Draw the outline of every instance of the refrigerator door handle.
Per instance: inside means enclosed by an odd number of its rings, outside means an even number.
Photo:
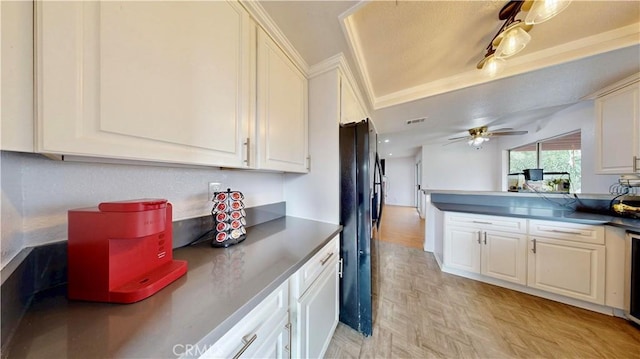
[[[339,278],[342,278],[343,276],[343,258],[340,258],[338,261],[339,266],[338,270],[338,274]]]
[[[379,231],[384,204],[384,187],[382,169],[380,162],[378,152],[375,156],[374,175],[374,192],[377,188],[376,185],[377,183],[380,189],[376,192],[379,198],[379,202],[376,225]],[[375,175],[378,175],[379,182],[375,183]]]

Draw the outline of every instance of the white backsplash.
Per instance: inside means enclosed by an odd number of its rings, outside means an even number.
[[[69,162],[53,161],[38,155],[2,151],[1,156],[1,248],[1,267],[5,266],[22,248],[67,239],[67,213],[69,209],[94,206],[101,202],[145,198],[167,198],[173,205],[173,219],[178,220],[210,214],[211,204],[207,199],[208,182],[221,182],[224,189],[229,187],[244,193],[246,206],[251,207],[284,201],[283,174],[242,170],[224,170],[209,168],[185,168],[173,167]]]

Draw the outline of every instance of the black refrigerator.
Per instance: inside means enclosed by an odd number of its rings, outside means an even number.
[[[340,223],[344,226],[340,237],[341,257],[343,261],[342,276],[340,280],[340,321],[367,336],[372,335],[373,316],[372,293],[372,258],[375,258],[375,246],[372,240],[372,230],[375,225],[379,229],[384,199],[382,181],[382,173],[377,154],[377,136],[373,127],[368,119],[360,122],[340,125],[339,145],[340,149],[340,195],[341,199],[340,212]]]

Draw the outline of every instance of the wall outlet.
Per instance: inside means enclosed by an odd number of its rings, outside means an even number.
[[[209,182],[208,185],[208,201],[212,201],[213,199],[214,193],[217,192],[221,191],[222,185],[221,183],[215,182]]]

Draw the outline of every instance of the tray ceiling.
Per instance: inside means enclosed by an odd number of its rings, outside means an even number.
[[[585,96],[640,70],[640,1],[588,1],[574,0],[565,11],[549,21],[534,26],[530,33],[532,39],[524,51],[507,60],[507,69],[496,78],[489,78],[475,67],[482,58],[488,44],[502,24],[497,14],[507,1],[265,1],[260,3],[311,67],[339,53],[343,53],[358,81],[380,136],[391,140],[380,144],[383,156],[393,152],[395,157],[414,155],[424,143],[447,143],[447,138],[465,134],[469,127],[485,126],[520,128],[578,102]],[[426,118],[424,122],[411,126],[406,125],[407,120]]]

